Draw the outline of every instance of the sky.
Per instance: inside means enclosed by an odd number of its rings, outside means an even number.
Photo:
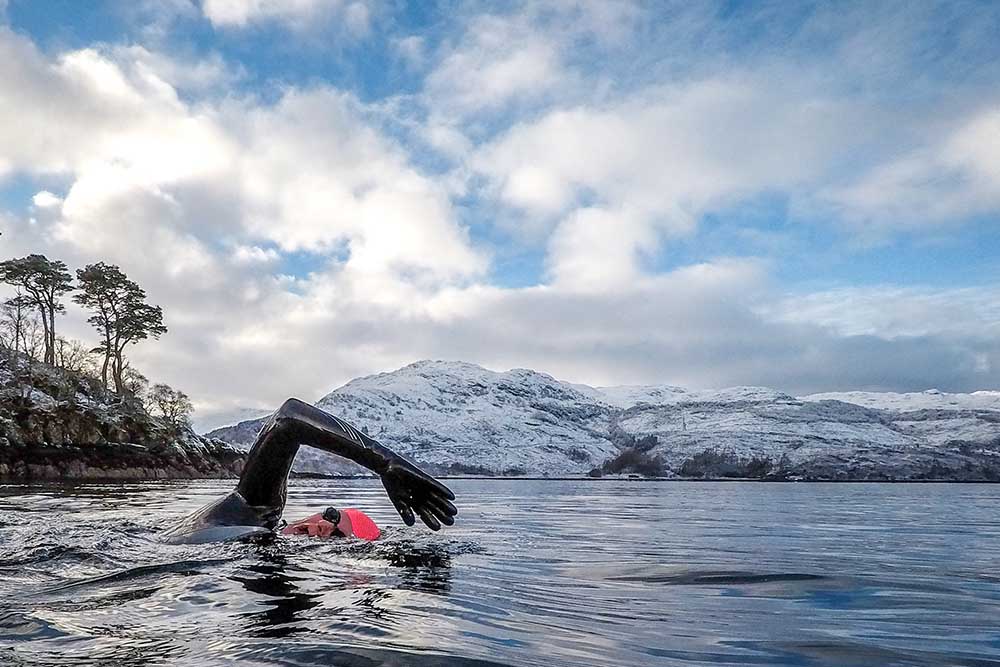
[[[569,0],[502,2],[352,0],[0,0],[0,255],[42,253],[75,269],[100,260],[119,265],[163,310],[168,334],[129,349],[130,361],[153,381],[169,383],[193,397],[200,427],[220,424],[244,408],[270,408],[290,395],[313,401],[347,380],[428,358],[470,361],[499,371],[523,366],[589,385],[666,383],[698,389],[761,384],[797,394],[854,389],[893,391],[1000,389],[1000,5],[989,2],[648,2]],[[71,304],[56,326],[66,336],[95,343],[84,312]]]

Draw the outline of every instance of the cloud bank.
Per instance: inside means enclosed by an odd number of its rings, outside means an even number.
[[[20,206],[8,203],[1,242],[7,256],[39,251],[78,267],[97,260],[117,263],[163,307],[170,333],[131,352],[136,367],[191,393],[205,421],[235,408],[273,405],[290,394],[312,399],[356,375],[391,369],[420,358],[464,359],[496,368],[526,366],[591,384],[666,382],[696,387],[762,383],[797,393],[847,389],[972,390],[1000,385],[1000,284],[820,284],[783,278],[783,256],[739,239],[785,235],[826,228],[843,251],[903,235],[957,233],[1000,209],[1000,105],[983,81],[995,82],[987,64],[957,71],[950,51],[942,57],[952,76],[936,97],[914,83],[910,108],[901,113],[875,86],[915,64],[901,40],[873,50],[880,62],[858,59],[873,40],[856,7],[835,20],[816,10],[799,20],[767,21],[783,29],[787,49],[779,54],[745,39],[738,49],[710,11],[678,7],[663,26],[675,46],[664,46],[649,6],[624,3],[524,3],[509,11],[464,7],[435,30],[419,36],[384,8],[357,2],[204,1],[198,18],[221,31],[219,48],[269,24],[307,33],[335,21],[414,77],[417,92],[376,98],[324,78],[250,85],[258,65],[212,51],[182,57],[134,40],[53,51],[13,27],[0,27],[0,181],[33,184]],[[675,248],[697,246],[708,221],[731,215],[738,233],[723,252],[664,260]],[[763,197],[777,195],[787,204],[781,225],[740,224],[741,215]],[[907,35],[922,34],[930,18],[887,10],[866,18]],[[796,54],[807,37],[815,43],[823,25],[832,66]],[[512,285],[497,271],[507,258],[522,256],[534,263]],[[71,310],[62,327],[77,338],[92,337],[81,313]],[[695,39],[721,48],[697,61],[683,51]],[[778,7],[763,7],[742,22],[765,21]],[[952,109],[944,116],[935,105],[944,96]]]

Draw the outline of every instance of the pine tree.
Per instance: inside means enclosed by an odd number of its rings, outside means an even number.
[[[25,257],[0,262],[0,281],[10,284],[22,290],[33,306],[38,310],[43,328],[44,346],[44,362],[55,366],[56,333],[55,324],[55,314],[65,312],[65,307],[60,301],[60,297],[72,290],[72,279],[64,262],[48,260],[44,255],[31,254]]]
[[[131,280],[116,266],[101,262],[77,271],[80,292],[73,296],[74,301],[93,311],[88,320],[98,331],[103,339],[95,351],[104,355],[101,378],[105,388],[109,388],[108,375],[110,370],[116,393],[122,395],[125,389],[124,373],[126,366],[124,352],[127,346],[150,337],[157,338],[168,330],[162,323],[162,308],[145,303],[146,294],[138,284]]]

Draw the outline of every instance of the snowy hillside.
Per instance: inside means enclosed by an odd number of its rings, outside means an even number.
[[[272,410],[247,407],[241,407],[232,410],[214,411],[203,411],[199,409],[194,415],[194,426],[199,433],[205,432],[241,422],[263,418],[271,414]]]
[[[814,394],[804,397],[804,400],[816,401],[821,400],[837,400],[879,409],[907,412],[921,410],[985,410],[1000,411],[1000,391],[979,391],[965,394],[947,393],[932,389],[928,391],[909,393],[875,392],[841,392]]]
[[[466,363],[425,361],[412,364],[394,372],[356,379],[320,399],[315,405],[342,418],[378,440],[436,470],[509,474],[583,474],[618,451],[606,436],[612,408],[547,375],[520,368],[500,374]],[[296,461],[297,471],[346,471],[339,465],[331,469],[332,457],[304,447]],[[213,436],[239,444],[249,444],[262,421],[257,420],[212,432]]]
[[[30,361],[30,372],[26,371],[28,361],[0,349],[0,480],[26,480],[149,479],[235,476],[242,470],[242,453],[227,444],[198,436],[186,426],[173,425],[152,415],[136,399],[124,399],[105,390],[92,378],[34,361]],[[11,371],[16,359],[18,372]]]
[[[391,372],[352,380],[315,403],[437,472],[548,475],[583,475],[597,468],[607,473],[648,472],[670,476],[705,477],[748,476],[756,477],[846,479],[1000,479],[1000,392],[893,394],[864,393],[826,394],[798,398],[763,387],[741,387],[710,391],[693,391],[671,386],[613,387],[598,388],[561,382],[543,373],[522,369],[500,373],[462,362],[422,361]],[[326,454],[303,447],[295,465],[301,471],[358,472]],[[247,447],[263,420],[254,420],[214,431],[210,435]]]

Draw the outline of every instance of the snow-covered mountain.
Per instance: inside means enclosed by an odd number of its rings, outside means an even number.
[[[233,409],[227,409],[219,411],[198,409],[194,416],[194,428],[200,433],[206,432],[241,422],[259,419],[270,415],[273,410],[249,407],[238,407]]]
[[[499,374],[468,363],[422,361],[392,372],[353,380],[317,401],[315,405],[344,419],[390,447],[438,471],[508,474],[583,474],[619,451],[608,438],[608,422],[615,408],[549,376],[522,368]],[[323,453],[303,447],[296,461],[297,471],[335,472],[358,471]],[[208,434],[236,444],[250,445],[263,420],[253,420]]]
[[[948,393],[933,389],[927,391],[908,393],[876,392],[836,392],[808,395],[804,400],[835,400],[863,405],[868,407],[898,411],[909,411],[933,409],[954,410],[973,410],[978,409],[1000,411],[1000,391],[979,391],[971,393]]]
[[[346,420],[395,449],[437,472],[547,475],[630,472],[696,477],[750,476],[755,477],[845,479],[1000,479],[1000,392],[891,394],[857,392],[796,397],[758,386],[696,392],[673,386],[592,387],[558,381],[548,375],[523,368],[500,373],[462,362],[421,361],[392,372],[355,379],[320,399],[316,405]],[[299,471],[356,472],[355,468],[310,448],[302,448],[295,465]],[[245,447],[251,443],[263,420],[251,420],[208,434]]]

